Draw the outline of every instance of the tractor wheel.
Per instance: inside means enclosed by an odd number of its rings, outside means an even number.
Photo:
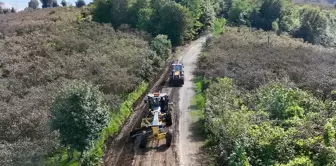
[[[171,129],[169,129],[169,130],[166,134],[166,146],[170,147],[171,145],[172,139],[173,137]]]
[[[140,141],[139,148],[144,149],[142,148],[146,148],[147,142],[147,135],[145,131],[144,131],[142,135],[140,137]]]
[[[167,112],[165,116],[166,126],[171,126],[172,124],[172,116],[170,112],[171,111]]]

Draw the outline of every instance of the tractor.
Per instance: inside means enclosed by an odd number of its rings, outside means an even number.
[[[171,64],[171,69],[170,73],[169,84],[173,86],[173,85],[177,85],[182,86],[184,83],[184,72],[183,68],[184,68],[183,64],[179,62],[178,62]]]
[[[171,109],[170,107],[171,103],[169,103],[168,95],[165,93],[151,93],[153,94],[148,94],[147,99],[144,103],[148,103],[149,109],[148,113],[147,113],[145,118],[142,119],[141,123],[140,128],[135,129],[130,133],[130,137],[133,138],[140,136],[140,141],[139,148],[145,148],[147,144],[148,141],[154,141],[154,140],[158,141],[164,139],[166,139],[166,144],[168,147],[171,145],[172,137],[172,133],[169,129],[166,133],[166,131],[164,131],[168,126],[172,125]]]

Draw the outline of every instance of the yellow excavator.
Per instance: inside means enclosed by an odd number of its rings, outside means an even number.
[[[163,139],[166,139],[166,146],[170,147],[172,140],[173,135],[171,130],[166,131],[168,126],[172,125],[171,113],[171,109],[170,108],[166,106],[167,109],[163,113],[161,109],[162,105],[160,105],[160,100],[155,100],[158,99],[163,99],[162,95],[163,96],[167,97],[166,94],[162,93],[153,93],[155,94],[150,94],[148,95],[149,105],[150,106],[149,111],[150,113],[144,118],[142,120],[140,128],[138,128],[134,130],[130,133],[131,138],[133,138],[140,137],[140,141],[139,148],[146,148],[148,140],[149,141],[159,141]],[[173,104],[166,102],[162,102],[171,105]],[[144,101],[147,103],[147,100]]]

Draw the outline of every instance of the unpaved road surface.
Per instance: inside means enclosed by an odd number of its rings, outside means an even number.
[[[201,148],[202,146],[202,136],[196,134],[197,128],[195,120],[192,118],[191,113],[194,110],[191,106],[191,100],[195,94],[194,92],[193,73],[196,66],[197,58],[201,51],[202,46],[205,41],[205,38],[201,38],[195,42],[187,52],[186,52],[181,61],[184,65],[185,78],[185,82],[184,86],[180,88],[179,93],[179,108],[180,112],[179,123],[179,133],[178,146],[180,158],[180,165],[187,166],[208,165],[208,161]]]
[[[168,149],[165,145],[165,140],[158,142],[149,142],[146,150],[138,149],[139,139],[133,140],[129,139],[129,134],[132,129],[140,126],[140,121],[146,111],[145,105],[141,102],[135,109],[135,110],[125,124],[118,135],[112,139],[113,141],[107,143],[107,148],[104,157],[104,165],[109,166],[128,166],[132,165],[137,166],[171,166],[184,165],[189,166],[200,165],[204,165],[202,154],[200,149],[201,143],[193,134],[192,130],[193,122],[189,112],[190,101],[194,94],[193,90],[192,73],[196,65],[197,57],[201,50],[205,37],[203,37],[191,43],[180,55],[180,59],[184,65],[185,77],[186,77],[184,87],[170,87],[165,83],[168,79],[168,72],[162,75],[160,80],[151,88],[150,92],[159,91],[168,93],[170,100],[174,105],[172,114],[173,125],[168,128],[173,129],[173,140],[171,145]]]

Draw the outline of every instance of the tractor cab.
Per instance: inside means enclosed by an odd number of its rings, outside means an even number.
[[[147,102],[148,102],[149,110],[152,111],[160,111],[162,113],[166,112],[166,111],[168,108],[168,103],[169,101],[167,93],[162,93],[156,92],[154,93],[148,94],[147,98],[148,99],[144,101]]]
[[[184,73],[183,69],[184,67],[182,63],[178,62],[177,63],[173,63],[171,66],[170,78],[169,81],[170,85],[180,85],[180,86],[184,84]]]

